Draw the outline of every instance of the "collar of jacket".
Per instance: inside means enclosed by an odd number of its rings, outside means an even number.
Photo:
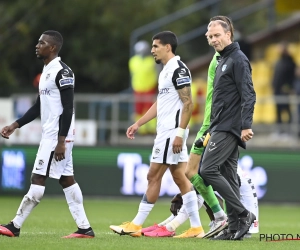
[[[238,43],[236,42],[234,42],[224,48],[223,50],[218,53],[222,56],[220,57],[226,57],[234,51],[240,49],[240,47]]]

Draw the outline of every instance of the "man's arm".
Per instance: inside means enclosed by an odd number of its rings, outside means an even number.
[[[157,116],[157,102],[155,102],[143,116],[135,123],[128,128],[126,134],[129,139],[134,139],[134,135],[137,131],[139,127],[143,125],[153,119]]]
[[[29,123],[35,119],[40,115],[40,96],[38,96],[35,103],[34,104],[22,117],[15,121],[17,122],[19,126],[18,127],[20,128],[25,125]]]
[[[179,126],[180,128],[185,129],[186,129],[190,120],[192,113],[193,109],[193,105],[190,86],[186,86],[186,87],[177,90],[179,97],[181,100],[183,104],[182,112],[181,116],[181,120]]]
[[[63,107],[63,111],[61,115],[60,122],[60,128],[58,138],[58,142],[56,147],[54,156],[55,160],[59,161],[64,159],[65,151],[65,139],[68,133],[72,121],[73,111],[73,110],[74,88],[68,88],[60,91],[62,107]]]
[[[235,78],[237,87],[241,97],[241,117],[242,123],[241,140],[245,142],[251,139],[254,134],[251,128],[253,120],[254,107],[256,100],[256,94],[253,87],[251,68],[250,64],[248,60],[242,57],[241,57],[236,60],[234,68]]]
[[[9,136],[14,132],[16,128],[20,128],[35,119],[40,115],[40,96],[38,96],[36,101],[32,107],[19,119],[14,122],[11,125],[3,127],[1,131],[1,136],[6,139],[9,139]]]
[[[241,106],[242,130],[246,129],[250,129],[252,126],[253,119],[254,107],[256,100],[256,94],[253,87],[251,68],[249,61],[243,58],[240,58],[235,62],[234,67],[234,71],[236,84],[241,97]]]

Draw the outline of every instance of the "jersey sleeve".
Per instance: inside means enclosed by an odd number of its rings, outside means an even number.
[[[190,86],[191,84],[191,77],[190,72],[187,68],[182,65],[180,67],[175,70],[172,79],[173,84],[176,90],[177,89],[181,89],[187,86]]]
[[[75,81],[75,77],[71,69],[67,68],[63,68],[58,72],[56,77],[55,82],[57,86],[60,91],[66,89],[70,88],[74,88]]]

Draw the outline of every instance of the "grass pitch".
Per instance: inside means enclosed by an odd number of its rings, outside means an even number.
[[[17,249],[28,249],[32,250],[37,249],[51,249],[59,250],[76,249],[131,250],[150,250],[155,249],[170,250],[182,250],[207,249],[211,250],[218,249],[226,250],[245,249],[273,249],[300,249],[300,240],[271,242],[261,241],[259,234],[255,234],[251,239],[246,239],[240,242],[226,241],[212,241],[201,239],[146,238],[148,237],[135,238],[128,236],[120,236],[114,233],[109,229],[109,225],[114,224],[118,225],[125,221],[132,220],[136,213],[140,199],[121,199],[93,198],[95,199],[84,198],[84,204],[89,220],[97,236],[93,239],[62,239],[61,237],[76,231],[76,225],[71,216],[64,198],[49,198],[45,197],[40,204],[35,209],[24,224],[19,238],[0,237],[0,249],[16,250]],[[292,234],[294,237],[300,234],[300,206],[292,205],[282,205],[278,204],[270,205],[266,205],[260,204],[260,234]],[[0,197],[0,223],[6,223],[13,218],[18,207],[22,197]],[[148,226],[161,221],[169,216],[170,201],[167,199],[159,199],[153,210],[145,222],[144,226]],[[205,230],[207,231],[209,220],[203,208],[200,213],[201,220]],[[189,228],[189,223],[187,222],[176,230],[178,234]]]

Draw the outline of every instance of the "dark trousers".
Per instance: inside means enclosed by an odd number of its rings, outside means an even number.
[[[221,132],[220,131],[212,133],[204,153],[200,170],[200,174],[207,184],[212,186],[215,191],[216,191],[225,199],[226,203],[227,212],[229,220],[229,230],[237,230],[238,218],[236,217],[246,209],[240,201],[240,194],[237,173],[237,166],[239,154],[237,137],[228,132]]]

